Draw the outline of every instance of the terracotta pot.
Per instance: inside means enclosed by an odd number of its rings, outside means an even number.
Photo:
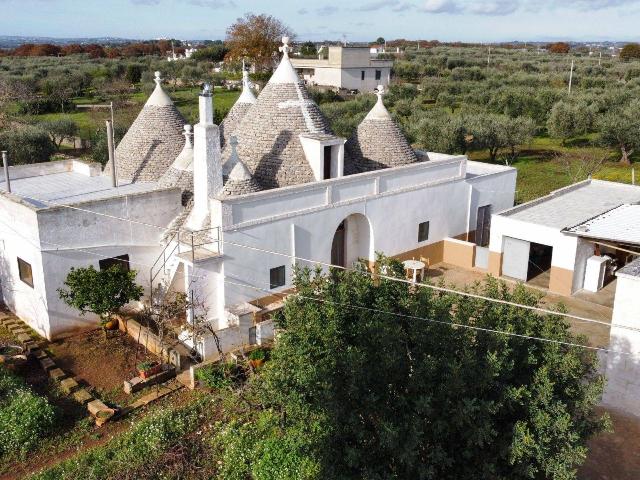
[[[138,370],[139,374],[141,378],[145,379],[149,378],[149,377],[161,372],[162,368],[162,365],[158,363],[158,364],[152,367],[145,370]]]
[[[112,320],[106,323],[105,322],[104,328],[107,330],[114,330],[118,328],[118,321],[116,320]]]

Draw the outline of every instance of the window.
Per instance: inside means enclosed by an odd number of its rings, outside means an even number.
[[[280,287],[285,285],[285,265],[273,268],[270,269],[270,288],[272,289]]]
[[[361,71],[361,80],[364,81],[365,79],[365,71],[363,71],[365,70]]]
[[[331,146],[325,146],[324,149],[324,164],[323,179],[330,179],[331,177]]]
[[[27,262],[18,257],[17,260],[18,263],[19,277],[21,281],[33,288],[34,286],[33,280],[32,269],[31,265]]]
[[[481,247],[485,247],[489,245],[490,234],[491,212],[491,205],[487,205],[478,208],[477,215],[477,222],[475,236],[475,244]]]
[[[121,268],[126,271],[130,271],[129,258],[128,254],[120,256],[99,260],[99,266],[100,270],[106,270],[114,266],[117,266]]]
[[[425,222],[419,223],[418,228],[418,242],[422,242],[428,240],[429,234],[429,222],[427,221]]]
[[[376,70],[375,73],[375,80],[380,80],[381,78],[381,70]]]

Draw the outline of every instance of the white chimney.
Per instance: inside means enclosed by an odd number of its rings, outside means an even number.
[[[216,197],[223,187],[222,169],[219,128],[213,122],[212,88],[206,83],[199,97],[199,123],[194,126],[194,162],[193,166],[194,184],[194,206],[190,218],[189,227],[193,229],[203,228],[210,213],[210,200]]]

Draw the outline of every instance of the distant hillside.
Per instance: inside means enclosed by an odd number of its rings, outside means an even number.
[[[81,44],[118,45],[132,42],[134,40],[115,37],[74,38],[37,37],[21,36],[0,36],[0,48],[8,49],[11,48],[15,48],[21,45],[30,43],[39,44],[47,43],[56,45]]]

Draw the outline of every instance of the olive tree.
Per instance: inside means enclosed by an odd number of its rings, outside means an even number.
[[[72,120],[68,118],[58,118],[60,119],[49,120],[38,124],[39,127],[46,132],[58,151],[60,150],[61,145],[64,140],[72,140],[78,133],[78,125]]]
[[[627,165],[631,164],[630,157],[634,151],[640,144],[640,102],[634,101],[628,106],[616,109],[605,114],[598,123],[598,128],[601,142],[605,145],[619,149],[621,154],[620,163]]]

